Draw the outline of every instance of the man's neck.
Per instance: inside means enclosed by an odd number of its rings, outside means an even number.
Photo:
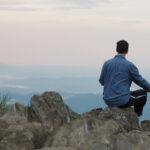
[[[118,55],[120,55],[124,57],[126,57],[126,54],[118,53]]]

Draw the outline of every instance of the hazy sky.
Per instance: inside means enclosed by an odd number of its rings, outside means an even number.
[[[148,0],[0,0],[0,47],[1,51],[0,58],[0,63],[19,65],[40,65],[87,66],[101,66],[105,60],[114,56],[115,52],[116,42],[121,39],[127,40],[130,44],[129,54],[127,58],[134,62],[139,66],[149,68],[150,50],[150,1]]]

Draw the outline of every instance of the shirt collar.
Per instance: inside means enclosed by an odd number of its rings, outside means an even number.
[[[114,58],[120,58],[127,59],[125,57],[118,54],[114,56],[116,57]]]

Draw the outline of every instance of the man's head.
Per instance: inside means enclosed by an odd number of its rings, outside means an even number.
[[[116,51],[120,54],[127,54],[128,52],[129,45],[127,41],[123,40],[121,40],[117,42],[117,44]]]

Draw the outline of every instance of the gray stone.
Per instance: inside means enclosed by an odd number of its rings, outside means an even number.
[[[6,122],[10,124],[19,124],[17,123],[21,124],[21,123],[23,124],[28,122],[28,111],[26,107],[18,103],[14,104],[13,104],[10,109],[4,112],[1,115],[0,119],[5,121]]]
[[[86,113],[79,115],[75,113],[63,102],[62,97],[58,93],[54,92],[46,92],[40,96],[36,95],[32,97],[31,102],[31,106],[27,107],[20,104],[13,104],[10,110],[4,109],[0,110],[0,150],[31,150],[35,149],[40,150],[150,150],[150,121],[142,121],[141,125],[142,127],[140,129],[139,119],[138,117],[132,108],[127,108],[123,109],[117,108],[96,109]]]
[[[150,120],[146,120],[141,122],[142,128],[143,130],[150,131]]]
[[[74,148],[70,147],[50,147],[52,148],[48,147],[47,148],[37,149],[40,150],[76,150]]]
[[[126,108],[122,109],[115,107],[109,107],[102,110],[103,109],[96,109],[86,113],[81,116],[82,118],[86,117],[86,118],[90,117],[94,117],[93,116],[97,118],[98,119],[103,120],[107,120],[112,119],[118,122],[118,124],[121,124],[125,126],[123,127],[127,129],[125,130],[129,130],[134,128],[135,129],[136,129],[140,128],[139,119],[137,115],[134,111],[133,108]]]
[[[51,125],[52,129],[53,128],[57,127],[65,123],[69,123],[72,120],[76,119],[79,116],[76,113],[72,112],[72,111],[68,106],[64,104],[62,98],[58,93],[52,92],[46,92],[40,96],[36,95],[31,98],[31,109],[32,119],[35,121],[41,122],[42,123]]]
[[[7,136],[4,137],[0,142],[0,150],[32,150],[34,148],[33,141],[32,143],[33,136],[31,132],[27,131],[19,131],[19,130],[17,131],[13,130],[15,131],[10,132],[12,131],[8,131],[6,132]]]
[[[89,142],[90,140],[95,139],[106,139],[106,141],[109,141],[109,137],[120,132],[124,131],[124,128],[118,124],[113,120],[102,121],[97,119],[93,117],[93,118],[78,119],[73,121],[72,122],[61,127],[57,131],[53,138],[54,139],[49,141],[49,137],[47,140],[44,146],[54,146],[52,147],[59,146],[64,146],[79,147],[82,145],[83,145],[87,144],[87,140]],[[52,141],[52,144],[51,142]]]
[[[116,136],[116,150],[150,150],[150,137],[145,134],[144,132],[136,130],[131,131],[126,133],[121,133]]]

